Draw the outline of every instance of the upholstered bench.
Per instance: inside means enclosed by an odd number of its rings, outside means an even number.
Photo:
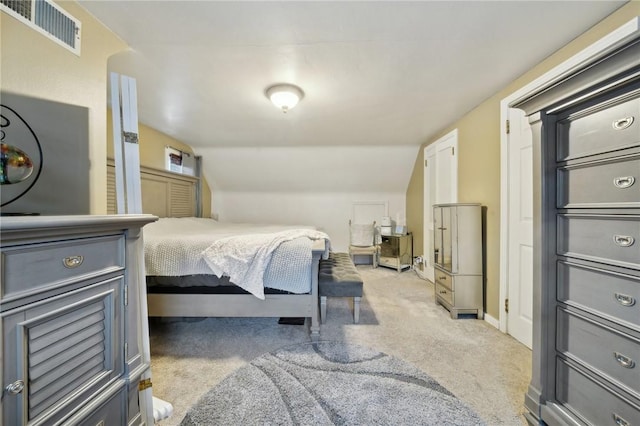
[[[357,270],[348,253],[335,253],[331,252],[328,259],[321,259],[319,265],[319,274],[318,283],[320,300],[321,322],[325,324],[326,318],[326,307],[327,297],[353,297],[354,307],[354,323],[358,323],[359,319],[360,303],[363,292],[363,282]]]

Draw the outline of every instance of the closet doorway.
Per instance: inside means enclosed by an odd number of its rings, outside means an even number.
[[[457,202],[458,190],[457,184],[458,156],[458,131],[456,129],[424,148],[424,179],[423,183],[424,197],[423,240],[424,278],[434,283],[433,250],[434,229],[433,216],[433,204]]]

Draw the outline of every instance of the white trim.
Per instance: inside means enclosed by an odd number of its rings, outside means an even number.
[[[498,320],[485,312],[484,315],[484,320],[490,325],[496,328],[497,329],[499,329],[500,323]]]
[[[508,207],[507,191],[508,185],[506,169],[508,171],[508,140],[505,123],[508,117],[509,105],[522,98],[526,97],[530,94],[554,83],[570,74],[576,69],[602,56],[631,39],[636,37],[640,31],[640,17],[635,17],[626,23],[536,79],[502,99],[500,103],[500,128],[501,156],[500,233],[500,273],[499,306],[502,307],[508,294],[507,282],[508,270]],[[499,313],[499,329],[503,332],[507,333],[507,319],[501,307]]]

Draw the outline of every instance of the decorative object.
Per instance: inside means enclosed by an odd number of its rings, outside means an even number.
[[[89,153],[89,109],[85,107],[25,96],[0,90],[0,128],[3,184],[0,189],[1,216],[46,215],[77,215],[90,214],[91,182],[93,182],[90,171],[94,169]]]
[[[303,97],[304,93],[299,87],[291,84],[276,84],[266,89],[266,95],[276,107],[280,108],[286,114],[290,109],[294,108]]]
[[[15,185],[10,191],[7,187],[3,188],[7,196],[2,198],[1,206],[4,206],[16,200],[28,192],[39,178],[42,170],[42,149],[37,136],[27,122],[13,109],[5,105],[0,105],[1,110],[0,119],[0,185]]]
[[[324,425],[347,424],[396,424],[481,425],[485,423],[471,409],[425,373],[401,360],[368,348],[331,341],[288,346],[259,357],[226,378],[202,397],[187,413],[181,424],[187,426],[221,424],[293,424]]]

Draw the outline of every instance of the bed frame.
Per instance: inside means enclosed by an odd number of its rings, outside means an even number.
[[[318,340],[320,333],[318,282],[319,261],[325,250],[325,241],[313,241],[312,249],[311,292],[307,294],[265,294],[265,299],[261,300],[250,294],[199,294],[177,293],[148,293],[148,316],[154,317],[303,317],[308,319],[311,340]],[[186,217],[195,215],[195,194],[198,178],[150,168],[141,167],[141,180],[143,212],[163,217]],[[115,187],[115,175],[112,162],[108,162],[108,188]],[[108,206],[115,211],[115,193],[108,190]]]
[[[313,246],[311,274],[310,278],[312,291],[308,294],[265,294],[265,299],[261,300],[251,294],[198,294],[176,293],[148,293],[148,315],[152,317],[306,317],[310,322],[310,336],[313,341],[318,340],[320,333],[318,282],[319,261],[325,250],[323,241],[316,241]]]

